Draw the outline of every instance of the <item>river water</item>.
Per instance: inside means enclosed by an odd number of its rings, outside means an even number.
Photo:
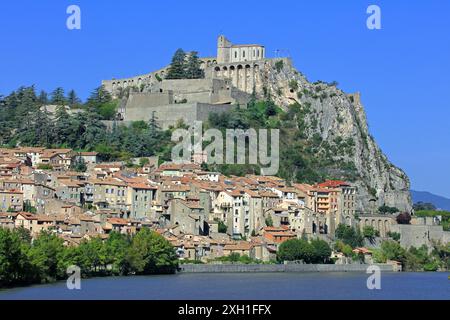
[[[368,274],[362,273],[245,273],[225,274],[221,273],[207,274],[189,274],[185,273],[175,275],[82,279],[81,284],[81,290],[68,290],[65,282],[21,288],[9,289],[0,291],[0,300],[23,299],[66,300],[79,299],[83,300],[100,299],[126,300],[130,299],[159,300],[167,299],[174,300],[248,300],[266,300],[331,299],[357,300],[362,299],[399,299],[406,300],[429,299],[450,300],[450,282],[448,273],[383,273],[381,277],[381,290],[368,290],[367,285]]]

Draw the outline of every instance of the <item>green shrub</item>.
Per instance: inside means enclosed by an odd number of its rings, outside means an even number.
[[[277,71],[277,72],[281,72],[282,68],[283,70],[284,64],[283,60],[279,60],[275,63],[275,67]]]
[[[396,232],[391,232],[390,230],[387,234],[387,236],[391,238],[396,241],[399,241],[401,237],[401,234]]]
[[[53,166],[50,164],[46,164],[40,163],[42,164],[38,164],[37,168],[41,170],[53,170]]]
[[[294,80],[289,81],[289,87],[291,91],[292,89],[292,93],[293,92],[297,91],[299,87],[298,84],[297,80],[294,79]]]

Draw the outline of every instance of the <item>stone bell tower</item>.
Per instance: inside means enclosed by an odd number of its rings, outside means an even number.
[[[231,50],[232,44],[224,35],[220,35],[218,38],[217,53],[217,61],[219,64],[222,63],[229,63],[231,59]]]

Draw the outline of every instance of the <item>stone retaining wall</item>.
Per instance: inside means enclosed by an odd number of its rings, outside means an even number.
[[[246,265],[240,264],[185,264],[180,266],[180,272],[191,273],[239,273],[262,272],[260,273],[269,272],[365,272],[370,265],[358,264],[339,265],[329,264],[250,264]],[[395,271],[393,265],[387,264],[376,264],[380,267],[381,271],[391,272]]]

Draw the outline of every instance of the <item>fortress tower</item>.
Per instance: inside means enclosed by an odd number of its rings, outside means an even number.
[[[232,44],[225,36],[221,35],[218,37],[217,56],[217,62],[220,63],[226,63],[230,62],[230,56]]]
[[[254,61],[261,60],[265,58],[265,47],[261,45],[255,44],[233,45],[225,36],[221,35],[218,39],[217,58],[217,62],[220,64],[233,62],[237,62]]]

